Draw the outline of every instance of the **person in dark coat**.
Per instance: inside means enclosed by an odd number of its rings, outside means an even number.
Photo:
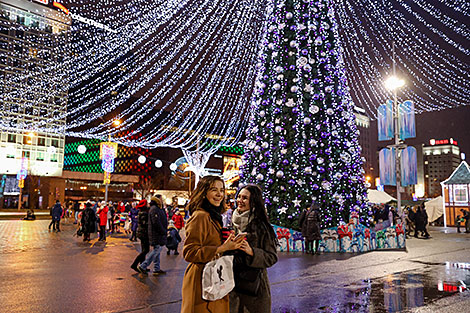
[[[135,207],[132,207],[130,210],[129,214],[131,221],[131,228],[132,234],[130,240],[133,241],[137,241],[137,236],[138,218],[139,208]]]
[[[52,221],[51,223],[49,226],[49,230],[51,228],[51,224],[54,225],[53,226],[53,230],[57,232],[60,232],[60,221],[63,211],[63,209],[61,205],[59,200],[57,200],[55,205],[54,206],[51,211]]]
[[[299,223],[301,227],[301,232],[305,239],[306,247],[306,253],[319,253],[319,245],[321,238],[319,223],[319,207],[315,203],[311,203],[313,204],[308,208],[302,212],[299,218]]]
[[[169,255],[172,250],[174,251],[174,255],[178,255],[178,246],[179,244],[182,240],[179,234],[178,230],[175,226],[173,221],[171,219],[169,222],[166,247],[168,248],[167,255]]]
[[[148,205],[147,200],[143,199],[138,204],[135,208],[139,211],[138,216],[138,224],[136,234],[137,238],[139,238],[141,242],[141,251],[139,255],[135,259],[131,266],[136,272],[140,272],[137,266],[142,263],[145,259],[147,254],[150,250],[150,246],[148,232],[148,220],[149,222],[148,213]]]
[[[147,273],[147,268],[153,261],[154,267],[153,275],[156,276],[167,273],[160,269],[160,253],[163,247],[166,243],[168,222],[166,213],[163,208],[163,204],[160,198],[152,197],[150,204],[148,230],[150,244],[153,248],[151,252],[147,256],[144,262],[143,262],[137,267],[140,272],[144,274]]]
[[[246,237],[240,249],[243,252],[236,252],[234,260],[235,288],[230,294],[229,303],[231,313],[267,313],[271,312],[271,298],[270,285],[266,269],[274,265],[278,260],[276,248],[277,244],[277,237],[269,221],[266,211],[260,186],[248,184],[240,189],[237,196],[237,209],[233,212],[232,219],[232,226],[236,235],[242,233],[246,233]],[[258,273],[259,285],[257,292],[252,287],[246,288],[243,284],[243,272],[249,272],[253,273],[254,269]]]
[[[83,241],[90,241],[90,234],[95,232],[96,219],[96,215],[92,208],[91,207],[91,203],[87,202],[81,216],[80,225],[82,229],[83,237]]]
[[[430,236],[426,228],[428,220],[428,217],[426,212],[424,208],[424,203],[423,206],[418,206],[417,210],[415,214],[415,224],[416,226],[414,236],[416,238],[418,238],[418,232],[422,232],[424,234],[425,238],[429,238]]]

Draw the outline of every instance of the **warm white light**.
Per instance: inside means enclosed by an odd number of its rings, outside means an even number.
[[[155,163],[155,167],[157,168],[161,168],[163,164],[161,160],[156,160]]]
[[[85,145],[79,145],[77,149],[78,153],[80,154],[84,154],[86,151],[87,150]]]
[[[174,163],[173,162],[170,166],[170,170],[175,171],[176,171],[177,167],[178,166]]]
[[[141,154],[138,158],[138,162],[141,164],[144,164],[146,161],[146,157],[142,155]]]
[[[121,122],[120,120],[114,120],[113,123],[113,125],[117,127],[118,126],[122,123]]]
[[[385,83],[385,87],[390,90],[394,90],[398,88],[402,87],[405,85],[405,81],[395,76],[392,76],[386,80]]]
[[[49,154],[55,154],[56,152],[56,147],[52,146],[49,146],[47,150]]]

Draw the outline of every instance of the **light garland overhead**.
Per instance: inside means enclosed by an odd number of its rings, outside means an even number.
[[[65,44],[54,47],[50,53],[59,57],[23,74],[9,75],[4,84],[19,86],[1,95],[3,101],[15,101],[29,94],[36,95],[26,106],[45,102],[68,91],[69,98],[66,115],[58,115],[26,125],[0,125],[4,129],[26,128],[38,131],[58,132],[77,137],[105,139],[109,136],[121,144],[149,148],[166,146],[191,150],[200,142],[202,150],[214,151],[221,145],[232,146],[240,140],[247,123],[257,70],[255,65],[266,19],[267,1],[231,0],[170,0],[166,1],[130,0],[116,0],[98,1],[62,1],[70,11],[73,22],[69,32],[52,35]],[[469,17],[469,4],[465,1],[437,0],[431,4],[424,0],[399,1],[383,0],[337,0],[333,2],[336,11],[349,91],[356,105],[364,108],[369,116],[376,117],[376,108],[391,96],[382,84],[391,72],[391,45],[395,41],[397,56],[397,72],[406,79],[407,84],[399,98],[413,100],[418,112],[434,111],[470,104],[469,52],[468,41],[470,30],[465,22]],[[48,90],[47,80],[62,81],[58,89]],[[65,118],[68,123],[58,128],[50,121]],[[39,40],[46,43],[51,34],[41,34]],[[123,121],[119,128],[113,127],[112,122],[117,119]],[[43,90],[43,96],[38,98],[35,90]],[[30,55],[28,61],[34,62],[34,57]],[[46,49],[37,54],[49,53]]]

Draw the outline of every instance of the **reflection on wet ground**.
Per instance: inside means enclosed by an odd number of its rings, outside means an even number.
[[[423,269],[397,273],[380,278],[365,280],[352,284],[343,286],[335,290],[325,294],[325,291],[317,291],[324,296],[314,295],[308,299],[296,301],[303,309],[275,308],[275,312],[290,313],[299,312],[400,312],[425,305],[445,297],[461,292],[470,292],[470,263],[436,263],[430,264],[419,262],[423,264]],[[328,304],[315,307],[313,304],[325,303],[327,298]]]

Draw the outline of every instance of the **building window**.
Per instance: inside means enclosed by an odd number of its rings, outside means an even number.
[[[57,162],[58,161],[58,157],[56,153],[54,154],[52,154],[51,157],[51,162]]]
[[[12,143],[16,143],[16,134],[8,134],[8,142]]]
[[[40,161],[44,161],[44,152],[38,152],[37,156],[37,160]]]
[[[39,139],[38,137],[38,146],[45,146],[45,138],[40,137]]]
[[[454,188],[454,198],[455,202],[468,202],[468,186],[464,185],[455,185]]]
[[[51,142],[51,146],[58,148],[59,146],[59,141],[56,139],[52,139]]]
[[[25,158],[30,158],[30,151],[23,151],[22,153],[22,157]]]

